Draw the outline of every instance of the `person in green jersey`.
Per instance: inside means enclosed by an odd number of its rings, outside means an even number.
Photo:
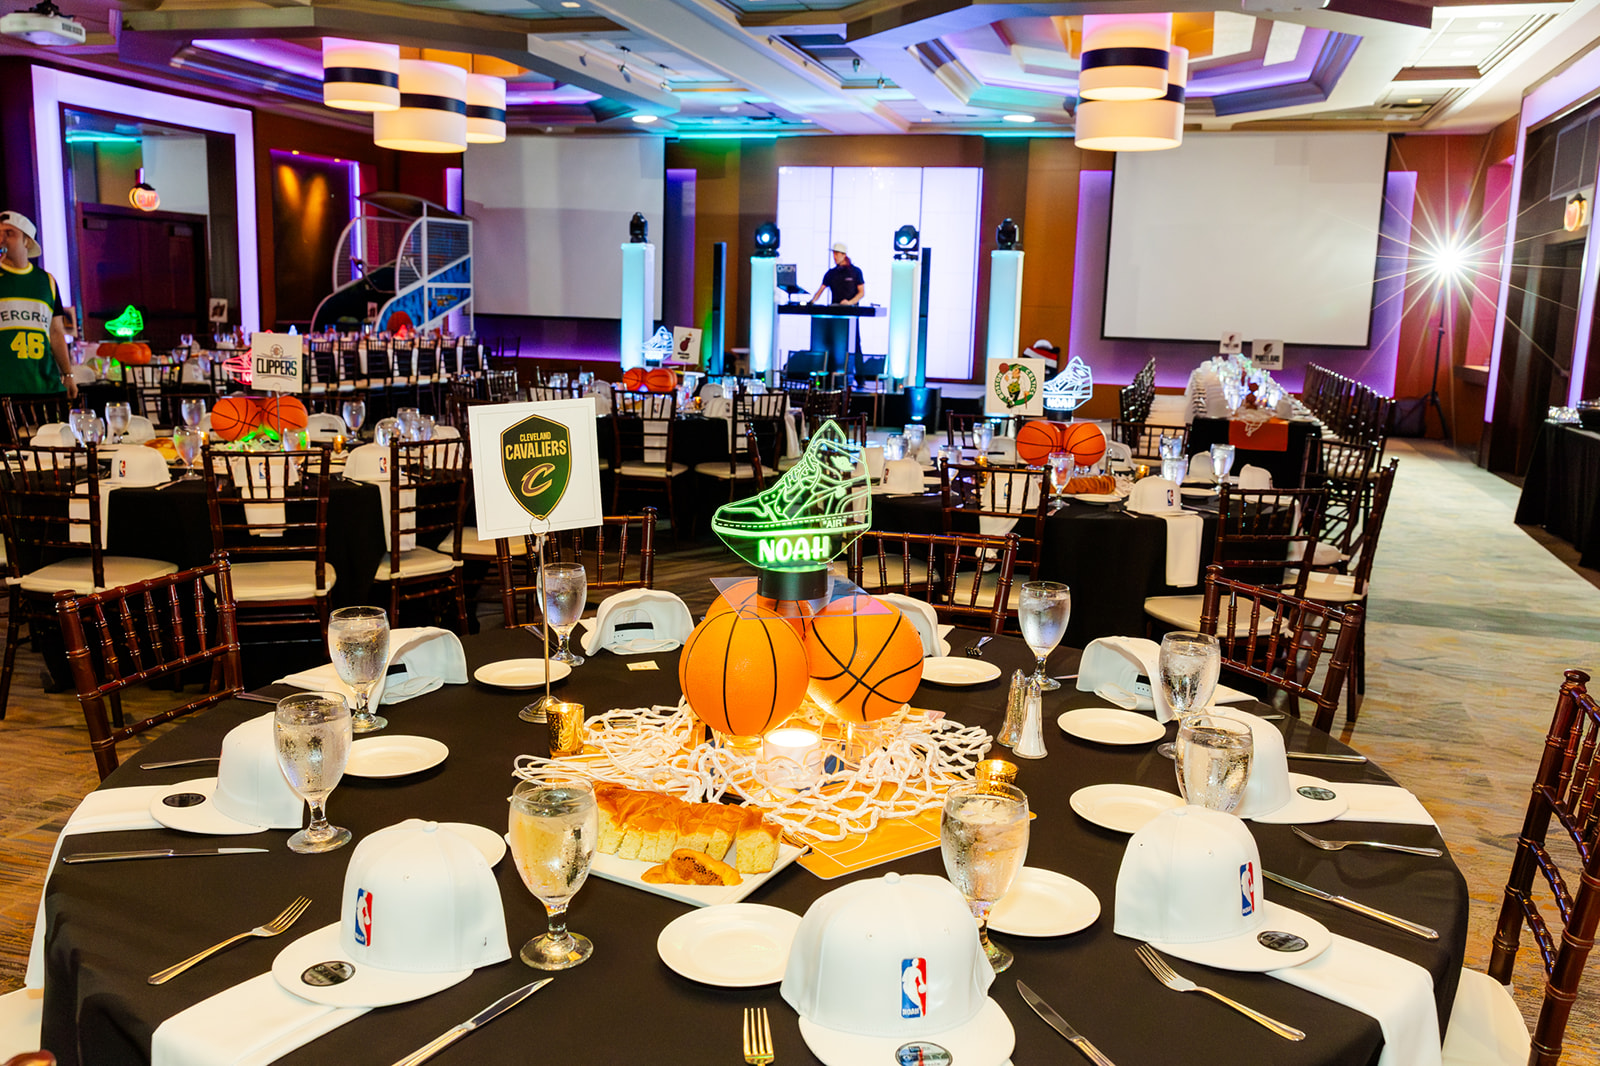
[[[65,337],[65,315],[55,278],[29,261],[41,254],[33,222],[15,211],[0,212],[0,336],[0,395],[32,395],[65,393],[72,400],[78,395]]]

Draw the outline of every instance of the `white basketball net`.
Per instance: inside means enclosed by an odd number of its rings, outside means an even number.
[[[800,791],[769,786],[762,778],[761,744],[745,748],[691,741],[704,733],[700,721],[686,705],[614,710],[584,722],[585,746],[599,751],[561,760],[523,754],[517,757],[515,774],[525,780],[537,780],[559,773],[669,793],[689,802],[716,801],[730,793],[764,809],[765,817],[802,842],[829,842],[872,831],[884,818],[907,818],[941,806],[948,789],[959,780],[969,780],[994,739],[984,730],[909,710],[857,733],[862,745],[877,744],[856,766],[825,775],[816,787]],[[838,721],[814,711],[797,715],[788,724],[809,727],[824,735],[840,732]]]

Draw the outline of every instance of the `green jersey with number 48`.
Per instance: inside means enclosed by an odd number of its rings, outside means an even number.
[[[54,278],[43,269],[30,265],[27,270],[20,271],[0,262],[0,394],[60,393],[65,389],[50,346],[50,329],[54,317],[64,313]]]

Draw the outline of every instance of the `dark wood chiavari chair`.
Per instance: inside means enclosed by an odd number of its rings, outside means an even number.
[[[45,396],[30,396],[14,395],[0,397],[0,409],[3,409],[8,442],[25,443],[31,439],[38,427],[53,422],[67,423],[72,405],[64,393]]]
[[[1373,475],[1379,459],[1378,447],[1323,438],[1313,438],[1308,441],[1303,460],[1301,483],[1304,487],[1325,490],[1327,498],[1315,565],[1335,567],[1342,570],[1365,523],[1372,503]]]
[[[1043,556],[1044,532],[1049,505],[1047,473],[1044,469],[987,464],[941,463],[941,501],[944,533],[972,533],[971,525],[976,524],[978,533],[994,536],[1009,533],[1017,538],[1014,569],[1023,580],[1014,582],[1004,597],[1000,595],[999,574],[992,570],[981,576],[978,602],[987,603],[987,597],[996,597],[1005,613],[1015,616],[1022,582],[1038,580]]]
[[[561,531],[545,536],[544,553],[545,562],[579,562],[585,565],[590,599],[601,599],[610,594],[629,589],[654,587],[656,510],[647,506],[639,515],[607,516],[599,526]],[[537,585],[538,558],[537,537],[531,535],[495,540],[502,587],[505,628],[537,623],[542,614]]]
[[[491,369],[484,372],[482,378],[484,386],[483,395],[491,403],[505,403],[517,400],[519,392],[518,372],[514,369]]]
[[[454,631],[464,635],[468,630],[463,569],[462,541],[468,477],[467,442],[459,439],[406,442],[391,440],[389,470],[389,551],[381,558],[373,580],[387,588],[391,623],[398,622],[402,603],[431,599],[445,600],[454,612]]]
[[[672,450],[675,431],[676,393],[631,393],[618,390],[613,393],[611,422],[614,436],[613,512],[621,512],[621,498],[624,488],[664,492],[675,545],[677,530],[673,492],[674,480],[690,470],[685,464],[672,461]]]
[[[748,455],[744,451],[748,438],[755,438],[758,449],[758,458],[765,456],[767,468],[776,469],[783,450],[784,427],[780,416],[758,413],[778,406],[764,395],[756,396],[741,392],[734,397],[732,419],[729,425],[729,443],[727,459],[698,463],[694,468],[695,474],[726,484],[728,501],[738,499],[741,489],[753,484],[755,492],[762,491],[761,477],[748,464]]]
[[[1330,731],[1342,688],[1347,678],[1364,609],[1359,603],[1340,607],[1317,603],[1279,591],[1226,578],[1222,567],[1214,564],[1207,569],[1203,606],[1196,629],[1219,638],[1223,670],[1264,684],[1286,695],[1289,712],[1299,717],[1299,699],[1308,699],[1315,705],[1314,728]],[[1326,668],[1319,681],[1318,673],[1326,658]]]
[[[1134,461],[1150,464],[1160,464],[1159,444],[1162,439],[1177,439],[1181,441],[1180,450],[1187,454],[1189,427],[1181,425],[1164,425],[1145,422],[1125,422],[1114,419],[1110,438],[1129,446]]]
[[[846,571],[850,580],[870,593],[899,593],[930,603],[944,623],[984,629],[997,636],[1004,630],[1017,560],[1019,542],[1015,534],[991,535],[956,533],[932,534],[873,531],[854,540],[848,550]]]
[[[90,737],[91,747],[102,781],[118,766],[116,745],[155,726],[207,708],[243,691],[239,643],[228,561],[222,558],[210,565],[88,595],[59,592],[54,603],[66,649],[66,655]],[[200,697],[126,723],[119,712],[115,726],[108,718],[107,705],[127,689],[169,677],[181,687],[183,671],[210,669],[210,675]]]

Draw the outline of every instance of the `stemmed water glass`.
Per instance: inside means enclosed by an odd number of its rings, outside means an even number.
[[[106,404],[105,411],[106,425],[112,436],[111,443],[117,444],[122,442],[127,431],[132,412],[129,404],[125,402],[112,402]]]
[[[195,465],[203,450],[204,432],[191,424],[174,428],[172,440],[176,451],[185,466],[185,472],[178,480],[186,481],[201,479],[195,471]]]
[[[552,777],[541,780],[519,782],[510,798],[509,833],[510,849],[524,885],[546,907],[549,931],[528,941],[520,951],[520,959],[530,967],[546,970],[568,969],[580,964],[593,953],[593,943],[587,938],[566,928],[566,908],[587,877],[598,837],[598,811],[591,783],[579,778]]]
[[[907,456],[920,461],[920,453],[925,440],[926,428],[920,424],[913,423],[904,427],[904,436]]]
[[[99,443],[102,438],[102,425],[99,418],[87,409],[76,409],[71,412],[69,418],[69,426],[80,446],[86,446]]]
[[[301,692],[278,701],[274,717],[274,734],[279,766],[292,788],[310,804],[312,823],[289,838],[287,847],[298,853],[316,853],[338,849],[353,839],[350,830],[329,824],[325,812],[326,799],[343,777],[353,739],[349,709],[343,697],[334,693]]]
[[[1209,448],[1214,473],[1219,484],[1226,484],[1235,458],[1235,447],[1230,444],[1215,444]]]
[[[1218,714],[1198,713],[1189,716],[1182,722],[1175,745],[1175,769],[1180,793],[1188,803],[1223,812],[1233,812],[1242,800],[1248,782],[1253,756],[1253,734],[1249,725],[1243,721]]]
[[[396,417],[402,433],[401,440],[406,441],[415,441],[420,439],[417,434],[417,428],[420,422],[420,409],[413,407],[402,407],[397,409]]]
[[[1163,636],[1159,652],[1157,685],[1180,725],[1189,715],[1203,710],[1210,702],[1219,678],[1221,661],[1220,646],[1215,636],[1196,632],[1174,631]],[[1175,745],[1166,741],[1158,747],[1158,753],[1167,758],[1174,758]]]
[[[361,400],[348,400],[343,403],[341,415],[352,436],[357,436],[366,416],[366,403]]]
[[[340,678],[356,692],[358,703],[351,720],[353,733],[367,733],[384,729],[388,723],[385,718],[372,713],[370,706],[371,691],[387,670],[390,646],[390,627],[386,612],[382,608],[358,606],[338,609],[329,616],[328,643],[332,661]]]
[[[200,398],[182,399],[180,406],[180,414],[185,427],[200,428],[207,414],[206,401]]]
[[[947,792],[941,816],[940,833],[941,850],[947,877],[966,898],[976,920],[984,952],[995,972],[1006,970],[1014,960],[1014,952],[991,942],[988,935],[988,914],[994,903],[1004,897],[1025,860],[1029,841],[1028,801],[1024,793],[1012,785],[992,781],[959,784]]]
[[[1069,451],[1053,451],[1048,454],[1048,471],[1053,497],[1058,500],[1065,498],[1065,490],[1068,482],[1073,478],[1076,463],[1074,454]]]
[[[1161,477],[1181,486],[1187,476],[1189,461],[1187,457],[1178,457],[1176,458],[1162,458],[1161,463]]]
[[[903,460],[906,456],[906,440],[903,434],[890,434],[884,439],[884,459],[886,463]]]
[[[987,456],[994,439],[994,426],[987,422],[980,422],[973,427],[972,434],[974,448],[977,456]]]
[[[1026,643],[1037,659],[1035,672],[1029,680],[1045,691],[1060,689],[1060,683],[1045,674],[1046,658],[1058,647],[1064,636],[1070,618],[1071,594],[1067,585],[1056,582],[1030,582],[1022,585],[1018,610],[1020,626]]]
[[[395,440],[405,441],[406,437],[400,424],[396,418],[385,418],[378,421],[374,427],[373,442],[382,447],[387,448]]]
[[[581,563],[556,563],[544,565],[542,572],[542,602],[548,624],[559,634],[557,651],[549,657],[552,661],[565,663],[574,667],[582,665],[586,660],[569,649],[569,635],[581,617],[587,601],[586,571]]]

